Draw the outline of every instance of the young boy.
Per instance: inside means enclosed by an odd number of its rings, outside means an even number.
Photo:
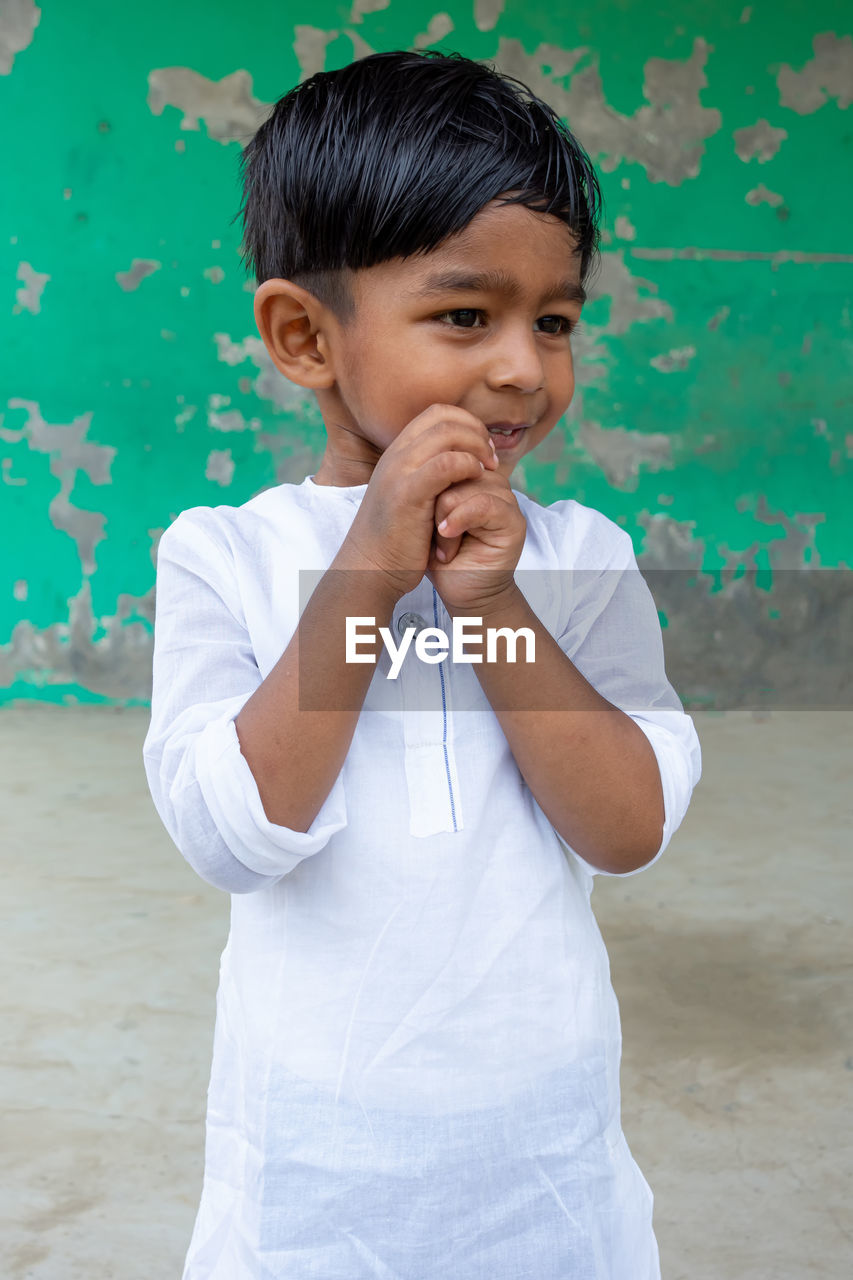
[[[460,55],[390,51],[312,77],[282,97],[244,151],[245,249],[258,280],[254,317],[276,369],[316,395],[328,436],[317,473],[272,487],[241,506],[196,507],[183,511],[159,540],[152,711],[143,757],[155,807],[180,852],[205,880],[231,894],[231,929],[221,962],[207,1119],[204,1183],[183,1280],[652,1280],[660,1275],[650,1191],[622,1136],[619,1099],[620,1023],[606,952],[589,903],[594,874],[631,875],[657,860],[682,820],[702,766],[696,731],[665,674],[660,623],[627,534],[602,514],[567,497],[544,507],[509,484],[514,467],[557,427],[574,394],[571,341],[598,246],[599,188],[588,157],[557,116],[520,83]],[[519,633],[514,662],[505,635],[487,648],[489,627]],[[467,636],[451,656],[441,639],[461,623]]]

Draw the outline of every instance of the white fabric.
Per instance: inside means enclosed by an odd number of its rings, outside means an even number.
[[[323,574],[343,541],[367,486],[320,487],[311,478],[272,487],[241,507],[189,508],[162,535],[158,551],[152,717],[142,751],[156,811],[184,857],[207,882],[231,893],[231,930],[221,958],[201,1200],[183,1275],[192,1280],[658,1280],[660,1264],[652,1224],[652,1195],[624,1140],[619,1111],[620,1022],[605,948],[589,902],[595,870],[560,840],[523,780],[472,666],[421,663],[412,651],[394,683],[383,651],[341,772],[307,833],[269,823],[236,734],[233,718],[285,650],[299,619],[299,568]],[[659,858],[682,819],[702,767],[696,731],[665,675],[660,623],[627,534],[602,514],[567,498],[546,507],[513,490],[528,524],[517,580],[549,632],[599,692],[634,717],[655,748],[667,812]],[[407,610],[452,631],[441,601],[426,577],[394,607],[393,624]]]

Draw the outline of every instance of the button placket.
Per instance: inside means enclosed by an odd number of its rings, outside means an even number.
[[[462,829],[459,783],[452,743],[448,676],[443,670],[448,660],[438,664],[424,663],[410,649],[401,669],[406,772],[410,807],[410,834],[422,837]],[[432,595],[432,584],[425,580],[406,602],[407,607],[397,620],[398,627],[414,626],[417,632],[424,628],[439,625],[447,629],[440,617],[436,624]]]
[[[398,636],[402,639],[407,629],[414,628],[414,633],[415,637],[429,625],[423,617],[418,613],[408,611],[403,613],[398,617],[397,624]]]

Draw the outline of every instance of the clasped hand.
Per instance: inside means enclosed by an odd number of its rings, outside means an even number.
[[[437,496],[435,508],[435,534],[426,572],[450,614],[485,616],[515,589],[514,572],[522,551],[526,534],[526,522],[507,478],[496,468],[483,470],[479,477],[455,483]],[[447,558],[441,561],[435,552],[441,548]]]
[[[526,522],[507,478],[500,472],[488,431],[481,420],[457,406],[435,404],[413,419],[385,450],[376,465],[346,540],[362,565],[379,571],[395,598],[414,589],[426,573],[451,615],[486,616],[515,592],[514,572],[526,539]],[[436,553],[440,548],[447,557],[443,563]]]

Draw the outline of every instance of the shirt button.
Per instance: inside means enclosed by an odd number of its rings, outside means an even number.
[[[415,636],[429,625],[422,616],[413,612],[406,612],[399,617],[397,623],[398,633],[402,639],[408,628],[415,628]]]

